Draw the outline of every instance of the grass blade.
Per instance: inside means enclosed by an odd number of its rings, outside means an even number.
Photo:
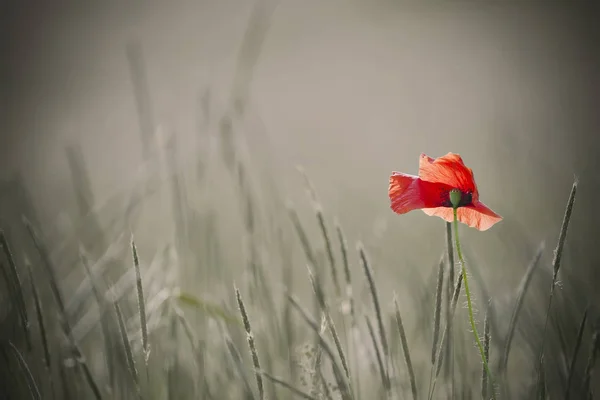
[[[529,265],[525,274],[521,280],[517,292],[517,296],[510,320],[508,332],[505,341],[504,351],[500,367],[500,371],[506,371],[512,342],[516,328],[518,317],[522,307],[524,299],[532,277],[538,265],[545,247],[545,243],[542,242],[535,256]]]
[[[318,400],[318,399],[303,391],[295,387],[291,384],[286,382],[280,378],[278,378],[264,371],[258,371],[261,375],[275,383],[284,387],[297,396],[303,398],[307,400]]]
[[[7,346],[12,352],[15,356],[24,372],[31,395],[33,399],[40,400],[42,399],[40,392],[33,376],[29,367],[26,362],[21,353],[11,341],[7,341]]]
[[[115,372],[113,363],[112,350],[113,349],[110,329],[109,328],[107,318],[103,312],[106,306],[106,302],[96,285],[92,269],[89,264],[85,255],[83,254],[84,250],[81,248],[81,260],[87,275],[92,285],[92,290],[100,311],[100,324],[105,346],[105,354],[111,390],[115,390]]]
[[[147,369],[148,365],[148,361],[150,353],[150,349],[148,341],[148,336],[144,295],[142,280],[137,249],[132,235],[131,241],[131,245],[134,267],[136,275],[136,283],[138,306],[142,336],[142,344],[144,355],[144,359]]]
[[[438,270],[438,276],[436,290],[436,297],[434,315],[434,324],[433,339],[431,353],[431,362],[434,366],[436,362],[436,355],[438,344],[439,336],[440,320],[442,305],[442,297],[444,278],[444,261],[443,256],[440,260]]]
[[[573,378],[577,360],[582,341],[584,331],[586,323],[588,311],[588,308],[586,308],[580,324],[577,336],[577,340],[574,348],[571,360],[567,382],[567,386],[565,391],[565,395],[564,399],[567,400],[570,398],[570,390],[572,383]]]
[[[250,399],[255,399],[254,394],[246,377],[243,366],[240,353],[235,345],[227,335],[225,338],[227,347],[232,358],[237,371],[239,376],[242,381],[246,395]]]
[[[396,296],[394,295],[395,314],[397,326],[401,341],[405,361],[408,371],[413,399],[413,400],[417,400],[418,396],[415,374],[411,358],[410,351],[407,340]]]
[[[583,389],[582,393],[592,400],[592,394],[590,386],[590,383],[595,364],[597,358],[600,353],[600,329],[596,329],[592,336],[590,354],[587,363],[584,375]]]
[[[384,366],[382,356],[378,346],[376,336],[372,325],[368,316],[365,316],[366,323],[370,337],[372,342],[376,357],[376,360],[378,365],[381,378],[384,389],[389,392],[391,386],[389,380],[386,370]]]
[[[336,293],[337,298],[341,295],[341,289],[338,277],[337,267],[330,238],[325,222],[322,209],[318,206],[316,210],[317,217],[319,224],[320,229],[322,233],[330,266],[332,279]]]
[[[255,370],[259,370],[261,369],[258,355],[255,344],[254,337],[246,309],[240,293],[238,288],[235,287],[236,298],[243,322],[247,337],[248,345],[251,353],[253,365]],[[260,400],[264,400],[265,397],[263,384],[262,377],[259,373],[255,373],[255,376]]]
[[[352,398],[350,387],[348,382],[343,372],[336,359],[331,347],[323,337],[320,332],[319,324],[315,321],[293,296],[288,295],[288,299],[292,305],[309,325],[316,334],[321,346],[331,360],[335,378],[343,400],[351,400]]]
[[[450,307],[450,317],[447,321],[440,341],[440,346],[438,350],[437,365],[432,366],[432,372],[430,382],[429,396],[427,397],[431,400],[434,393],[436,384],[441,368],[443,360],[442,353],[444,347],[448,345],[448,332],[451,330],[456,308],[460,294],[463,276],[459,273],[456,283]],[[435,368],[435,375],[433,372]]]
[[[27,263],[26,266],[28,271],[34,303],[42,344],[42,348],[44,356],[44,364],[46,368],[46,372],[50,377],[49,382],[50,380],[52,396],[54,397],[54,385],[52,377],[52,365],[47,335],[45,321],[44,323],[43,311],[37,288],[33,276],[31,265]]]
[[[22,219],[24,223],[35,247],[41,258],[42,263],[48,275],[50,286],[61,315],[64,319],[63,323],[68,324],[68,322],[66,318],[65,305],[63,298],[59,289],[58,282],[54,271],[54,267],[47,250],[41,241],[37,233],[29,221],[25,218]]]
[[[560,267],[564,245],[566,241],[566,237],[574,203],[575,201],[578,184],[576,179],[572,186],[572,187],[565,211],[558,240],[557,246],[554,252],[554,258],[552,264],[553,270],[553,274],[548,303],[542,337],[538,369],[538,377],[540,377],[539,373],[541,372],[541,364],[544,352],[544,347],[547,328],[552,302],[554,292]]]
[[[125,351],[126,359],[129,371],[136,387],[137,392],[139,397],[141,397],[140,393],[138,373],[136,368],[134,359],[126,328],[121,309],[118,302],[114,302],[114,307],[117,317],[120,332],[123,346]]]
[[[0,228],[0,248],[1,246],[8,262],[10,273],[11,271],[12,278],[7,284],[14,293],[13,299],[16,298],[17,308],[21,318],[21,322],[26,343],[28,350],[32,349],[31,337],[29,327],[29,320],[21,282],[15,260],[7,239],[3,230]]]
[[[387,385],[387,390],[390,390],[389,383],[389,376],[387,372],[387,368],[389,361],[389,349],[384,327],[381,309],[372,270],[366,255],[363,245],[360,242],[357,247],[364,272],[368,282],[371,294],[376,316],[379,331],[380,339],[383,351],[385,372],[386,377],[385,381]]]
[[[307,266],[310,280],[314,291],[320,305],[325,318],[325,321],[332,335],[342,366],[343,367],[347,377],[350,378],[350,374],[347,362],[347,360],[342,347],[341,342],[328,308],[325,302],[323,291],[322,287],[318,278],[313,272],[309,266]]]
[[[310,265],[317,267],[318,266],[314,252],[307,235],[301,223],[297,213],[295,209],[290,205],[288,205],[288,209],[289,215],[291,219],[296,232],[299,238],[304,251],[308,261]]]
[[[218,320],[222,320],[227,323],[242,326],[244,325],[233,314],[228,312],[224,307],[218,305],[188,293],[179,290],[175,290],[172,296],[181,303],[195,308],[196,309],[203,311],[209,316]]]
[[[484,349],[484,353],[485,359],[489,366],[490,334],[490,322],[489,320],[491,304],[488,304],[485,315],[484,322],[483,345]],[[481,391],[482,399],[488,399],[489,379],[486,369],[484,365],[482,365],[482,372]]]

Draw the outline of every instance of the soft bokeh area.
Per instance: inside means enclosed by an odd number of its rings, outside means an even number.
[[[598,96],[597,14],[593,7],[541,4],[442,2],[436,5],[393,1],[204,0],[193,2],[66,2],[62,5],[14,3],[5,7],[1,17],[4,115],[0,127],[0,227],[3,231],[0,286],[3,384],[9,398],[33,398],[262,399],[289,398],[296,389],[317,400],[428,397],[438,367],[434,398],[492,398],[471,333],[462,291],[452,318],[452,294],[460,269],[443,220],[416,211],[400,216],[391,212],[387,190],[391,171],[417,174],[420,153],[436,157],[455,151],[474,172],[482,200],[505,219],[486,232],[459,226],[480,337],[488,344],[496,399],[581,398],[600,393],[595,358],[600,349],[597,198],[600,194]],[[576,180],[577,191],[559,264],[553,262],[569,196]],[[333,351],[328,353],[286,294],[295,295]],[[344,382],[335,368],[348,363]],[[537,373],[544,342],[543,374]],[[308,273],[316,274],[316,297]],[[140,263],[133,262],[132,237]],[[246,309],[250,327],[241,323]],[[322,292],[328,307],[318,304]],[[358,249],[366,251],[367,267]],[[245,340],[249,328],[255,341]]]

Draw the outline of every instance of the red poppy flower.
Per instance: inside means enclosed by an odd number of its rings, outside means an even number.
[[[479,201],[479,195],[472,170],[465,165],[459,154],[449,153],[444,156],[434,159],[424,154],[420,156],[419,172],[418,176],[395,172],[390,176],[389,195],[392,210],[400,215],[416,209],[422,209],[427,215],[440,217],[449,222],[453,222],[453,205],[450,198],[450,192],[454,189],[460,190],[460,201],[457,208],[457,217],[460,222],[482,231],[487,230],[503,218]]]

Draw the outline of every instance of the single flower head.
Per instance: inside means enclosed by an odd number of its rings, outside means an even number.
[[[482,231],[487,230],[503,218],[479,201],[479,195],[472,170],[465,165],[459,154],[449,153],[444,156],[434,159],[421,153],[418,177],[398,172],[393,172],[390,178],[388,191],[392,210],[401,215],[413,210],[422,209],[427,215],[440,217],[449,222],[453,221],[453,210],[457,208],[457,217],[460,222]]]

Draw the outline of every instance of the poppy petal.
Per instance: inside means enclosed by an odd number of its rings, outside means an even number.
[[[424,181],[416,176],[397,172],[393,172],[390,179],[388,192],[391,203],[392,210],[399,214],[403,214],[416,209],[437,207],[442,205],[445,195],[451,188],[441,183],[433,183]]]
[[[437,207],[433,208],[424,208],[422,211],[429,216],[437,216],[443,219],[448,222],[452,222],[454,217],[453,216],[453,209],[449,207]]]
[[[502,217],[495,213],[481,202],[478,202],[472,205],[458,208],[457,213],[457,217],[459,221],[473,228],[483,231],[487,230],[502,219]],[[449,222],[453,222],[453,209],[448,207],[439,207],[435,208],[426,208],[422,210],[429,216],[437,216]]]
[[[478,194],[472,170],[465,165],[460,155],[453,153],[449,153],[444,156],[434,159],[421,153],[419,167],[419,178],[425,181],[437,183],[442,183],[459,189],[465,192],[471,191],[475,202],[478,198]]]
[[[391,204],[391,209],[398,214],[403,214],[416,209],[423,208],[425,204],[420,195],[419,178],[415,176],[396,172],[394,172],[390,177],[388,193]]]
[[[483,203],[478,201],[471,205],[464,207],[459,208],[459,220],[470,226],[473,226],[468,223],[460,218],[460,209],[464,210],[465,219],[469,219],[476,221],[476,228],[481,231],[484,231],[490,228],[495,224],[501,221],[502,217],[493,211]]]

